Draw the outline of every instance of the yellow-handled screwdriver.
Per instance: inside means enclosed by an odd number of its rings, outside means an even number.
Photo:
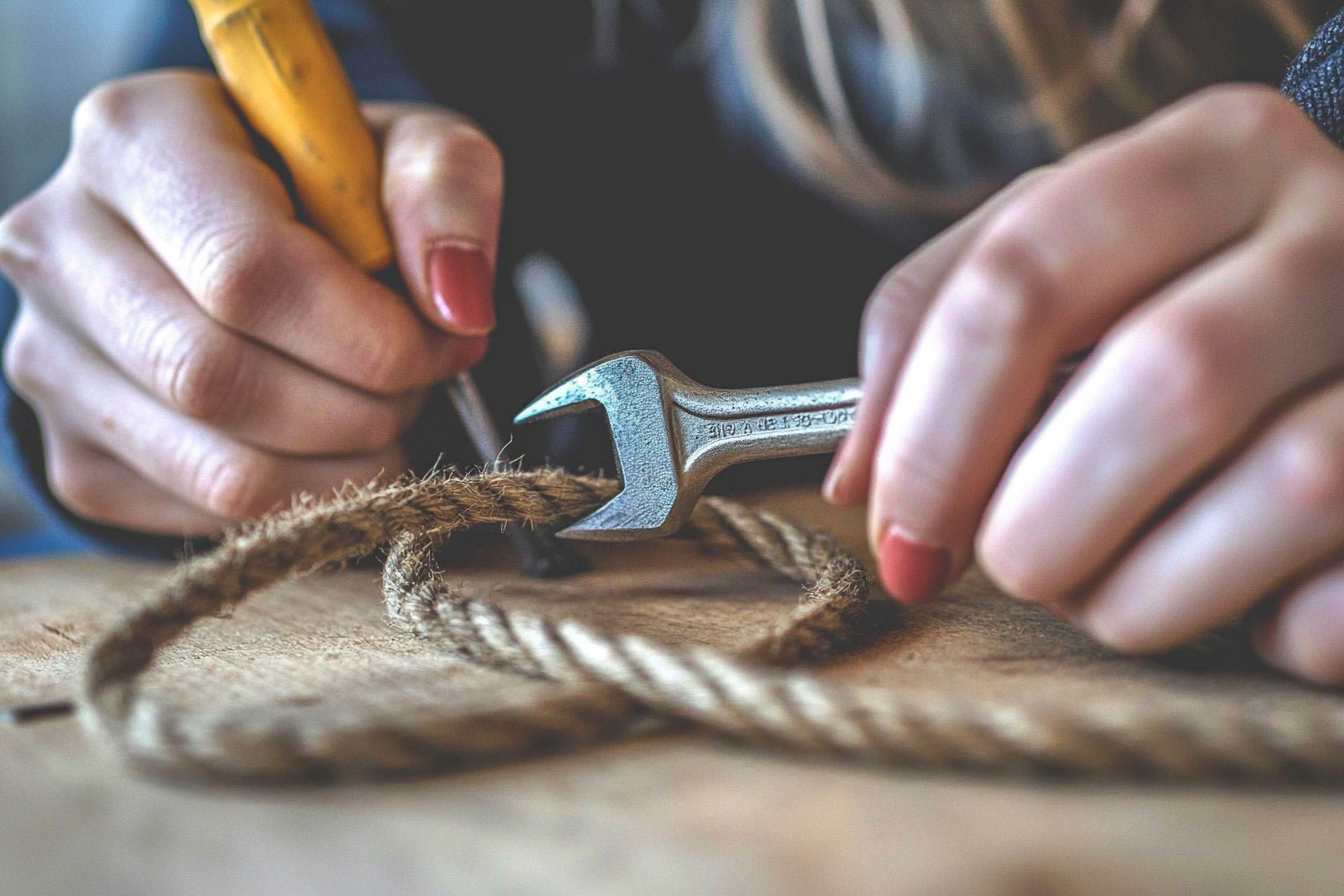
[[[300,204],[313,225],[365,271],[379,272],[392,262],[393,250],[380,199],[380,168],[375,144],[338,56],[309,0],[189,0],[196,14],[200,30],[221,79],[251,125],[274,146],[290,172]],[[443,385],[484,465],[490,469],[502,461],[502,442],[473,379],[464,372]],[[528,574],[540,576],[563,575],[582,567],[578,557],[547,535],[524,528],[509,527]]]

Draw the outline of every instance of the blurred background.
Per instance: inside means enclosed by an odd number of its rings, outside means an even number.
[[[0,208],[6,208],[41,183],[58,164],[66,148],[71,111],[78,100],[91,86],[134,65],[153,29],[152,15],[158,0],[0,0]],[[20,552],[25,539],[37,523],[16,491],[10,472],[0,464],[0,554]]]

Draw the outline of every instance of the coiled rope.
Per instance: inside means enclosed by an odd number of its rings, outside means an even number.
[[[1112,776],[1318,778],[1344,775],[1344,705],[1277,712],[1222,710],[1190,715],[1134,698],[1084,704],[916,693],[828,682],[802,666],[855,648],[901,617],[886,597],[872,597],[863,566],[827,536],[727,500],[704,499],[692,522],[702,537],[727,536],[772,570],[803,585],[804,599],[736,656],[704,647],[685,647],[504,608],[457,592],[434,566],[434,549],[454,533],[471,526],[513,523],[549,526],[579,517],[611,497],[619,486],[612,481],[545,471],[431,477],[369,490],[352,490],[323,503],[306,503],[266,519],[183,566],[168,584],[97,642],[88,657],[82,688],[81,719],[139,770],[177,778],[285,782],[413,774],[498,761],[671,726],[692,724],[730,738],[784,750],[894,764]],[[447,656],[551,684],[538,697],[503,694],[493,705],[444,709],[407,704],[395,691],[358,704],[329,701],[310,707],[190,709],[170,703],[140,686],[157,653],[201,619],[221,615],[267,585],[387,549],[382,582],[391,622]]]

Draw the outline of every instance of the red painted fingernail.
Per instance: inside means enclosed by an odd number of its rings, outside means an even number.
[[[879,546],[878,561],[880,576],[884,587],[891,596],[906,604],[922,603],[936,596],[946,582],[950,565],[950,555],[947,549],[917,543],[890,529]]]
[[[495,324],[495,318],[492,291],[492,274],[488,260],[480,248],[460,245],[447,244],[437,246],[430,251],[428,262],[428,279],[434,306],[447,328],[462,335],[481,335],[489,332]]]

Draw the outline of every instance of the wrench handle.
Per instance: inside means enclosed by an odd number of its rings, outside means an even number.
[[[708,477],[735,463],[831,452],[852,427],[861,390],[857,378],[809,384],[745,390],[715,390],[676,396],[673,416],[683,450],[682,469],[687,475]]]

